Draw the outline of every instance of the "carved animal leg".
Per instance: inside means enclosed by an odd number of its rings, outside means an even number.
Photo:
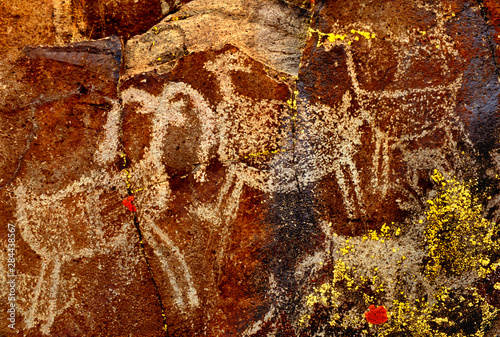
[[[184,295],[178,281],[180,277],[184,278],[187,285],[187,291],[185,292],[185,296],[190,306],[195,307],[199,306],[199,301],[192,277],[190,269],[187,264],[184,256],[179,249],[173,242],[166,233],[155,224],[151,222],[149,225],[152,231],[152,234],[156,234],[166,246],[173,254],[181,270],[181,273],[174,273],[171,268],[166,256],[162,253],[162,249],[156,240],[152,236],[148,241],[153,247],[155,253],[159,259],[165,272],[167,273],[169,280],[174,291],[177,305],[183,309],[185,308],[185,304]]]
[[[58,312],[57,298],[59,285],[60,281],[60,277],[61,261],[58,259],[54,259],[53,262],[54,265],[50,276],[49,283],[47,287],[48,293],[50,297],[49,303],[50,303],[48,310],[48,316],[46,322],[42,325],[40,330],[45,334],[49,334],[51,327]]]
[[[35,321],[41,290],[46,271],[48,263],[45,259],[42,260],[42,264],[39,277],[35,288],[34,295],[32,298],[32,304],[27,316],[25,319],[25,323],[27,330],[35,326]]]
[[[25,320],[26,328],[29,329],[35,327],[39,322],[43,322],[40,329],[41,332],[47,335],[50,333],[50,329],[58,313],[58,309],[57,302],[60,279],[61,261],[55,259],[48,261],[43,259],[39,278],[36,285],[34,295],[32,299],[32,305]],[[45,308],[39,309],[39,304],[42,300],[40,295],[45,295],[49,304]]]

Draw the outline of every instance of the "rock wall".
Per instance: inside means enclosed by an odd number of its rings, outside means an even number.
[[[0,278],[5,285],[0,292],[0,336],[493,336],[500,331],[500,271],[499,182],[500,6],[494,1],[450,0],[334,1],[235,0],[153,1],[62,1],[46,2],[9,0],[0,6],[2,28],[0,71],[0,217],[2,224]]]

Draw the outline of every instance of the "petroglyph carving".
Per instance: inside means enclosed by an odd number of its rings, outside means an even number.
[[[154,186],[146,190],[137,197],[139,203],[152,210],[139,218],[145,229],[148,242],[152,245],[155,253],[161,262],[163,270],[167,274],[173,290],[176,304],[184,310],[186,299],[190,306],[198,306],[199,302],[196,290],[193,283],[191,272],[180,249],[176,246],[167,234],[163,231],[156,224],[163,210],[168,207],[171,192],[168,182],[168,178],[162,158],[164,151],[165,138],[171,126],[184,127],[189,117],[182,113],[188,103],[192,102],[200,121],[202,122],[200,148],[197,153],[199,162],[206,162],[209,149],[213,142],[214,114],[203,97],[190,86],[184,83],[173,82],[165,85],[162,93],[156,97],[138,89],[132,88],[125,90],[122,95],[124,102],[141,102],[143,108],[140,113],[152,114],[153,137],[149,147],[146,151],[143,159],[131,168],[131,174],[137,179],[145,184],[154,184]],[[187,290],[184,298],[179,279],[184,279]],[[176,275],[171,265],[181,265],[181,272]],[[182,100],[174,101],[176,95],[182,95]],[[166,248],[159,244],[155,237],[159,238]]]
[[[405,177],[400,177],[410,182],[411,188],[419,192],[417,170],[438,167],[452,172],[455,168],[445,155],[457,149],[457,135],[468,141],[462,125],[458,119],[455,112],[457,94],[462,85],[462,74],[453,74],[444,80],[444,84],[432,84],[422,87],[416,84],[409,88],[405,78],[409,76],[410,64],[430,59],[439,65],[438,77],[443,77],[448,68],[447,62],[459,62],[458,52],[454,49],[450,37],[445,34],[440,23],[436,29],[439,34],[440,48],[426,46],[408,45],[408,37],[393,38],[390,42],[394,49],[393,55],[397,60],[395,75],[390,89],[372,90],[358,80],[361,71],[372,68],[362,67],[362,61],[354,59],[356,51],[349,40],[326,41],[321,45],[327,52],[340,47],[344,50],[347,73],[351,83],[350,87],[344,94],[338,106],[329,106],[320,102],[310,103],[304,98],[299,112],[308,136],[298,136],[315,149],[312,161],[315,175],[305,176],[304,183],[314,182],[333,172],[338,183],[349,218],[358,219],[366,215],[367,210],[366,201],[374,197],[382,199],[391,191],[403,194],[409,200],[415,197],[396,177],[394,161],[405,162],[408,166]],[[363,147],[374,144],[371,160],[359,159]],[[368,50],[378,50],[376,38],[366,42]],[[401,208],[411,209],[416,203],[400,203]],[[412,48],[412,60],[408,61],[408,50]],[[402,158],[394,159],[396,152],[401,154]],[[366,179],[366,170],[370,172],[370,180]],[[370,78],[370,74],[363,74],[365,79]],[[430,54],[429,47],[434,49]]]
[[[21,236],[42,259],[40,273],[33,293],[29,296],[30,300],[29,309],[24,309],[25,321],[25,328],[30,329],[41,323],[40,331],[45,334],[49,334],[51,326],[57,316],[74,303],[74,296],[62,304],[60,293],[60,288],[70,292],[74,285],[61,280],[61,270],[67,262],[73,259],[93,257],[96,253],[106,253],[121,245],[127,244],[131,223],[126,223],[116,232],[110,231],[109,222],[113,220],[113,214],[104,215],[94,208],[101,203],[100,199],[107,191],[123,184],[122,178],[102,170],[95,170],[91,174],[82,176],[79,180],[54,193],[36,194],[30,186],[34,183],[25,179],[13,189],[16,196],[16,217]],[[104,167],[109,166],[117,155],[121,111],[117,101],[109,100],[113,107],[108,113],[104,136],[105,140],[95,154],[96,162]]]
[[[260,191],[270,191],[267,173],[240,162],[243,154],[265,149],[265,140],[263,136],[268,130],[251,133],[243,128],[252,126],[252,121],[245,120],[261,117],[262,123],[278,121],[263,113],[279,107],[283,102],[264,100],[256,102],[236,92],[230,75],[237,71],[251,73],[247,62],[248,58],[242,52],[227,52],[205,63],[205,68],[215,74],[224,99],[213,110],[203,96],[186,82],[169,82],[165,84],[161,93],[156,96],[132,87],[122,91],[123,104],[140,103],[139,113],[150,115],[152,120],[151,141],[142,159],[130,167],[130,173],[135,183],[152,186],[137,193],[136,199],[139,206],[139,223],[144,227],[145,239],[152,246],[157,257],[161,262],[163,270],[168,277],[176,306],[182,310],[199,305],[198,291],[194,283],[191,268],[183,252],[160,224],[162,215],[176,201],[170,186],[170,177],[167,173],[163,157],[175,155],[166,152],[165,146],[168,137],[175,133],[174,128],[183,128],[199,135],[197,148],[185,150],[196,152],[196,157],[191,164],[196,165],[194,176],[197,183],[203,183],[207,166],[216,152],[226,169],[226,175],[214,203],[195,201],[186,207],[190,217],[194,217],[210,224],[208,242],[217,234],[223,241],[214,245],[218,260],[222,262],[231,230],[231,225],[236,216],[242,192],[245,185]]]

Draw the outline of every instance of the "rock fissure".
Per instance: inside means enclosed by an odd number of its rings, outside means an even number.
[[[158,303],[160,307],[162,316],[163,328],[165,332],[165,336],[167,337],[169,336],[168,329],[167,319],[165,314],[165,310],[158,286],[155,280],[154,274],[145,250],[143,239],[142,231],[141,231],[137,215],[138,214],[134,213],[134,225],[136,229],[139,236],[139,240],[140,248],[142,255],[146,263],[149,274],[154,288]]]
[[[31,117],[33,125],[33,129],[29,136],[27,137],[26,141],[26,145],[24,150],[20,156],[17,162],[16,168],[12,174],[2,186],[0,186],[0,191],[9,185],[15,178],[18,175],[25,157],[29,150],[33,141],[33,139],[35,139],[37,131],[37,124],[34,111],[34,108],[32,108],[33,113]]]
[[[0,190],[1,190],[8,186],[15,178],[18,174],[25,157],[30,147],[32,140],[34,136],[34,132],[28,137],[27,144],[25,148],[25,149],[19,158],[17,163],[16,168],[12,174],[5,183],[1,187],[0,185]]]
[[[148,272],[153,285],[156,297],[161,310],[162,319],[163,325],[163,329],[165,332],[165,336],[168,337],[169,336],[168,331],[167,318],[165,314],[165,310],[164,306],[158,286],[155,279],[154,273],[149,261],[145,248],[143,234],[141,230],[136,209],[133,205],[133,198],[130,203],[132,207],[128,209],[133,211],[133,223],[139,237],[139,244],[142,257],[146,263]],[[125,179],[126,179],[127,192],[129,197],[133,196],[134,192],[131,188],[130,173],[126,168],[127,166],[127,162],[125,154],[121,154],[122,161],[122,166],[124,171],[126,175]]]
[[[492,59],[495,70],[495,72],[497,76],[498,81],[500,82],[500,69],[498,63],[496,59],[495,50],[495,46],[493,42],[492,43],[491,38],[492,37],[488,36],[488,43],[491,54]]]

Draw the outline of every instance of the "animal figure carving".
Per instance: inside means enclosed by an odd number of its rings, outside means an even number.
[[[137,114],[146,115],[151,120],[150,141],[141,158],[130,165],[130,174],[134,185],[139,188],[135,196],[138,207],[138,220],[144,234],[145,240],[152,248],[168,280],[169,288],[168,292],[173,294],[173,303],[177,309],[186,312],[200,306],[199,289],[193,275],[193,268],[184,249],[176,241],[182,240],[172,234],[177,226],[199,230],[197,223],[208,223],[208,234],[202,246],[214,250],[217,262],[211,279],[204,280],[204,284],[216,284],[221,275],[233,222],[237,214],[244,186],[263,192],[271,191],[268,173],[247,165],[243,160],[242,151],[261,151],[263,135],[269,134],[269,130],[264,128],[255,132],[241,134],[240,128],[250,119],[260,116],[263,124],[269,119],[277,126],[277,117],[268,117],[263,111],[280,115],[273,110],[280,110],[284,102],[269,100],[254,101],[237,92],[232,77],[236,73],[251,74],[248,57],[239,51],[229,50],[204,63],[204,68],[214,74],[223,99],[213,108],[202,95],[188,83],[171,81],[164,83],[160,94],[155,95],[134,87],[123,90],[122,97],[125,106],[134,104]],[[189,163],[174,164],[175,154],[169,151],[174,143],[178,144],[178,153],[183,153],[191,164],[191,171],[184,176],[192,175],[194,182],[180,179],[176,184],[190,184],[191,191],[203,190],[207,179],[211,179],[207,171],[213,161],[222,162],[224,175],[214,198],[210,201],[197,200],[193,191],[190,197],[194,200],[178,205],[181,194],[172,190],[172,169],[177,165],[188,165]],[[187,214],[174,222],[173,217],[165,215],[180,209]],[[197,134],[196,140],[184,138]],[[210,261],[197,261],[202,264]],[[191,219],[197,219],[195,224]]]
[[[110,173],[105,169],[118,155],[118,140],[116,131],[120,126],[120,108],[117,101],[109,100],[113,107],[108,113],[105,128],[106,132],[102,145],[94,155],[94,161],[100,165],[89,174],[84,174],[80,179],[53,193],[37,193],[32,187],[33,181],[23,180],[13,189],[16,196],[16,210],[15,215],[21,236],[41,258],[41,269],[33,293],[30,297],[31,306],[25,312],[25,327],[29,329],[41,324],[40,332],[48,334],[56,316],[75,303],[72,293],[73,282],[61,279],[61,273],[66,263],[74,259],[89,258],[96,254],[111,251],[129,240],[131,223],[124,223],[118,231],[110,230],[109,222],[114,220],[117,212],[113,211],[106,215],[95,207],[109,191],[123,184],[123,179],[117,174]],[[64,297],[60,290],[64,290]]]
[[[375,214],[383,212],[383,202],[397,204],[397,208],[408,210],[417,208],[421,203],[415,196],[425,192],[418,186],[419,172],[437,167],[451,171],[458,167],[457,143],[461,140],[465,143],[470,143],[456,114],[457,95],[462,86],[462,74],[457,73],[447,76],[448,62],[459,62],[460,58],[457,51],[450,46],[429,52],[427,46],[414,45],[407,46],[408,41],[396,38],[390,41],[394,51],[384,51],[389,42],[371,38],[365,42],[350,41],[346,38],[318,43],[318,48],[337,57],[336,66],[331,65],[332,75],[344,79],[341,85],[345,90],[335,103],[324,103],[320,97],[309,100],[317,94],[308,89],[313,83],[305,82],[306,90],[299,94],[298,112],[305,135],[299,135],[299,150],[311,154],[304,162],[314,174],[305,174],[302,179],[305,184],[314,184],[328,177],[332,177],[338,186],[347,218],[352,220],[371,219]],[[385,53],[383,57],[394,58],[394,66],[384,89],[372,89],[376,70],[370,67],[370,59],[378,57],[376,53]],[[418,79],[423,76],[441,76],[445,78],[440,84],[423,85]],[[413,80],[405,79],[412,76],[408,72],[424,68],[426,72],[430,61],[434,73],[415,74]],[[450,45],[451,38],[442,32],[441,39]],[[411,59],[407,59],[407,48],[412,48]],[[443,31],[442,17],[436,31]],[[455,152],[454,159],[450,161],[447,156]],[[338,87],[332,87],[333,93]]]

